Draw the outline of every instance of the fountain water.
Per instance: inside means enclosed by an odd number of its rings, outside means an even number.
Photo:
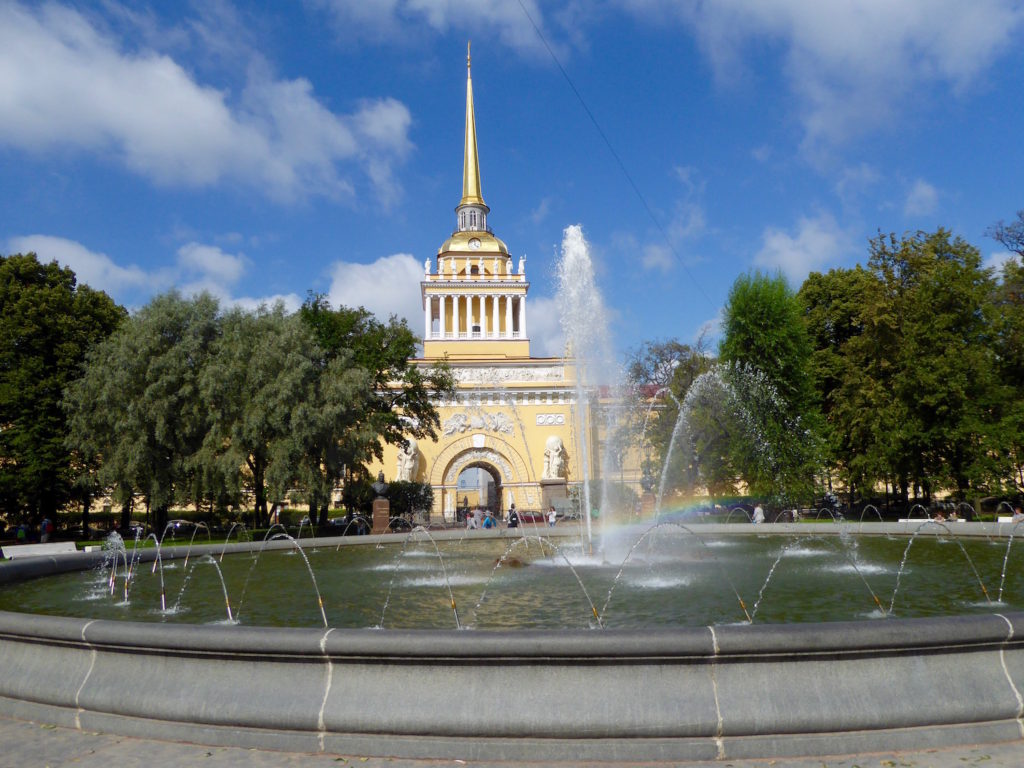
[[[580,452],[582,511],[588,544],[592,547],[593,539],[591,512],[595,507],[591,498],[592,461],[589,442],[583,437],[599,427],[586,422],[597,403],[599,388],[604,387],[616,394],[621,387],[621,377],[614,374],[618,369],[610,344],[611,335],[606,321],[607,313],[595,281],[595,272],[589,250],[580,225],[565,228],[558,270],[558,298],[561,326],[565,336],[567,349],[576,368],[576,403],[575,407],[576,443]],[[601,459],[604,464],[615,452],[607,443],[615,433],[615,413],[613,409],[606,409],[606,422],[603,426],[606,442]],[[609,476],[608,467],[603,466],[599,476],[604,483]],[[603,504],[598,519],[603,522],[608,517]],[[604,486],[601,495],[602,501],[608,497]]]
[[[596,761],[651,762],[810,754],[1021,739],[1024,710],[1024,614],[991,611],[1024,607],[1024,575],[1010,568],[1014,526],[1004,552],[988,544],[1008,531],[976,522],[951,528],[926,520],[908,524],[858,521],[859,539],[840,515],[823,523],[759,525],[682,525],[662,514],[663,472],[657,518],[636,528],[610,527],[611,511],[602,492],[600,558],[591,557],[590,482],[594,461],[581,431],[592,396],[613,370],[589,253],[579,227],[566,231],[559,274],[563,329],[577,368],[576,412],[587,547],[569,529],[426,532],[340,538],[331,549],[313,537],[300,542],[273,528],[264,541],[208,544],[177,548],[155,537],[152,549],[114,541],[106,553],[57,556],[0,563],[1,714],[88,730],[312,752],[521,762]],[[754,372],[716,370],[691,387],[673,429],[678,443],[694,451],[686,420],[702,397],[728,406],[752,443],[765,444],[757,416],[775,406]],[[84,591],[67,573],[106,564],[102,592],[113,594],[120,569],[125,589],[115,605],[73,600]],[[166,565],[182,581],[175,611],[152,609]],[[135,566],[151,560],[160,570],[159,586]],[[470,632],[459,619],[457,603],[474,606]],[[998,604],[991,604],[985,580],[999,581]],[[769,472],[780,457],[769,451],[761,457]],[[892,587],[887,610],[876,596]],[[192,569],[174,565],[198,555]],[[608,421],[604,436],[619,431]]]

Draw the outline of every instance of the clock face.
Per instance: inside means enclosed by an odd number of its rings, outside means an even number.
[[[475,250],[479,249],[481,245],[481,241],[477,238],[470,239],[468,244],[471,249]]]

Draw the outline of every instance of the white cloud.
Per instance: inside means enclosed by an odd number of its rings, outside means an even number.
[[[845,205],[853,205],[859,197],[881,181],[882,176],[877,169],[865,162],[854,166],[844,168],[840,171],[838,180],[835,185],[836,193]]]
[[[406,253],[399,253],[379,258],[374,263],[366,264],[338,261],[331,268],[331,283],[328,293],[328,298],[332,304],[353,307],[361,306],[374,313],[384,323],[392,314],[405,318],[413,332],[418,336],[422,336],[424,328],[420,283],[424,275],[423,262]]]
[[[811,271],[826,269],[836,264],[853,250],[852,237],[842,229],[830,214],[822,214],[812,218],[803,217],[799,221],[793,235],[776,228],[767,228],[762,237],[762,247],[754,259],[756,265],[763,268],[781,270],[793,286],[799,286]]]
[[[462,0],[342,0],[317,0],[317,4],[330,12],[340,33],[347,38],[364,41],[368,38],[384,41],[399,39],[403,42],[425,26],[435,32],[455,31],[479,36],[496,34],[502,44],[521,53],[547,55],[543,44],[535,30],[533,24],[544,30],[544,15],[535,0]]]
[[[224,284],[233,285],[240,279],[244,272],[247,262],[246,258],[240,254],[234,255],[226,253],[219,247],[190,242],[178,249],[178,262],[183,268],[201,273]]]
[[[250,309],[282,301],[290,312],[298,309],[302,302],[296,294],[277,294],[264,297],[238,297],[233,294],[249,265],[249,260],[241,254],[228,254],[218,247],[191,242],[179,248],[173,264],[148,270],[134,265],[122,266],[105,254],[92,251],[77,241],[46,235],[16,236],[8,240],[7,247],[9,253],[36,253],[41,262],[55,261],[74,270],[79,283],[105,292],[120,303],[131,307],[140,306],[157,294],[176,286],[186,297],[205,291],[217,297],[225,307],[235,305]]]
[[[318,101],[308,80],[277,80],[257,58],[248,69],[247,80],[235,104],[230,91],[202,83],[168,55],[151,50],[130,51],[75,10],[49,4],[34,9],[11,3],[0,6],[0,144],[40,153],[63,148],[91,152],[114,159],[138,175],[162,185],[201,187],[230,181],[257,188],[274,199],[291,200],[314,194],[345,197],[353,195],[353,171],[360,171],[381,200],[391,202],[398,193],[390,169],[412,149],[407,136],[411,118],[405,105],[391,99],[362,102],[350,115],[335,114]]]
[[[220,247],[193,242],[189,242],[178,249],[176,262],[175,283],[185,295],[193,295],[203,292],[207,292],[230,304],[237,303],[232,297],[232,290],[242,278],[249,263],[244,255],[226,253]]]
[[[76,241],[54,236],[36,234],[11,238],[8,242],[8,253],[36,253],[40,261],[46,263],[54,261],[73,270],[80,284],[87,284],[93,288],[105,291],[114,296],[123,292],[148,287],[160,280],[134,264],[123,268],[105,254],[92,251]]]
[[[921,93],[933,83],[945,83],[958,93],[974,81],[996,58],[1016,44],[1024,19],[1024,8],[1013,0],[902,0],[898,2],[852,0],[726,0],[698,3],[678,3],[673,0],[619,0],[621,5],[639,17],[660,20],[676,18],[693,28],[720,81],[732,79],[742,70],[750,50],[765,50],[755,42],[781,43],[784,58],[783,72],[798,100],[799,115],[804,129],[805,147],[814,152],[881,127],[890,116],[899,111],[909,93]]]
[[[657,241],[642,246],[641,265],[645,271],[658,271],[667,275],[682,258],[680,252],[687,243],[691,243],[704,234],[707,228],[705,212],[702,204],[696,201],[703,192],[704,184],[696,179],[696,172],[691,168],[676,168],[675,173],[686,189],[684,197],[673,202],[671,218],[660,233],[662,237]]]
[[[1020,259],[1015,253],[1008,251],[1000,251],[991,254],[985,258],[982,267],[993,269],[997,276],[1001,274],[1004,266],[1008,262]]]
[[[674,257],[671,250],[666,246],[661,244],[654,243],[644,246],[641,261],[641,265],[645,271],[659,271],[663,273],[670,272],[674,262]]]
[[[926,216],[932,214],[936,210],[939,196],[938,191],[935,187],[922,179],[917,179],[908,193],[904,206],[904,216]]]
[[[562,329],[559,302],[553,297],[538,296],[530,295],[527,300],[527,331],[530,341],[530,355],[540,357],[559,357],[565,355],[565,337]]]
[[[534,209],[530,214],[530,219],[533,224],[538,225],[542,223],[549,215],[552,205],[552,197],[545,196]]]

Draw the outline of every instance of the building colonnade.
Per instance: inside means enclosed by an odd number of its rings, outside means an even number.
[[[526,339],[526,297],[524,292],[514,293],[469,293],[461,291],[449,293],[429,293],[424,298],[425,339]]]

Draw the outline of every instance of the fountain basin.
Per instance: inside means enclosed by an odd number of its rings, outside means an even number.
[[[151,624],[0,612],[0,648],[6,671],[0,678],[0,711],[7,715],[82,729],[203,743],[344,754],[492,760],[676,760],[810,755],[1022,739],[1024,667],[1024,613],[1006,613],[921,619],[629,630],[501,631],[319,629]],[[95,555],[65,555],[2,564],[0,582],[90,566]]]

